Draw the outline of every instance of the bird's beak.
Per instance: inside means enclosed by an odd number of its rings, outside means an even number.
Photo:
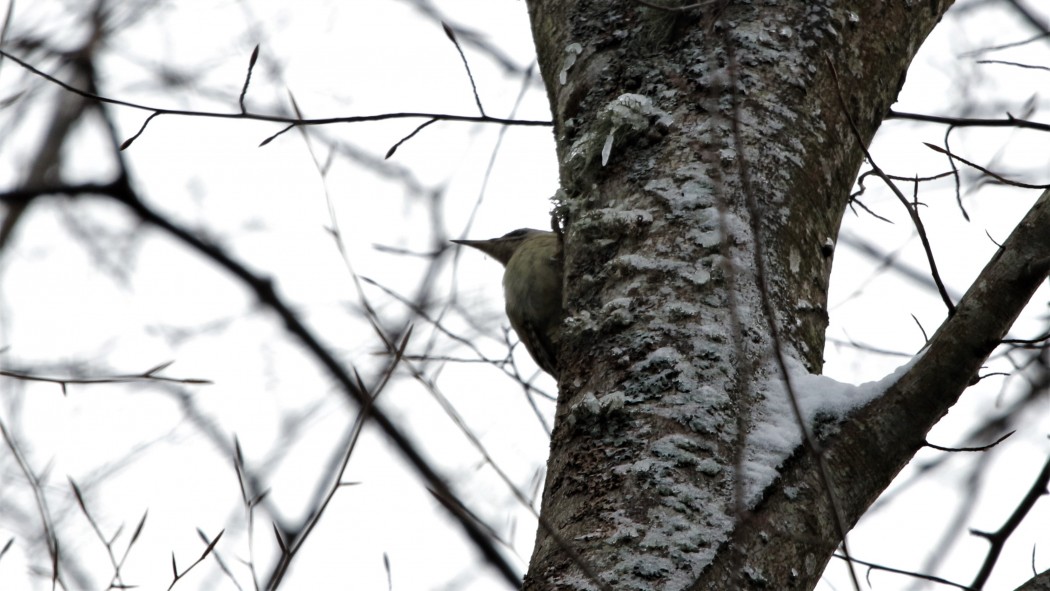
[[[484,250],[485,246],[492,241],[486,240],[449,240],[453,243],[468,246],[479,249]]]
[[[454,243],[471,247],[476,249],[490,256],[496,257],[496,253],[499,247],[497,243],[492,240],[450,240]]]

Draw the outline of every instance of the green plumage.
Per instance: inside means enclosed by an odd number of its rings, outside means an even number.
[[[530,229],[519,229],[492,240],[454,240],[453,242],[473,247],[490,255],[506,266],[503,281],[507,315],[514,330],[540,368],[557,378],[558,372],[555,338],[563,317],[562,300],[562,260],[560,238],[552,232]]]

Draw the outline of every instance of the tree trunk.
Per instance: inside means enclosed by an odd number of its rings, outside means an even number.
[[[560,397],[542,506],[542,521],[524,589],[811,589],[841,540],[840,529],[851,527],[922,443],[925,433],[957,398],[1046,272],[1047,261],[1029,258],[1005,271],[1022,301],[980,327],[972,313],[983,294],[968,295],[917,363],[847,422],[825,423],[815,437],[819,444],[805,447],[781,378],[786,367],[794,376],[821,371],[832,246],[867,144],[894,101],[912,57],[951,2],[722,2],[684,10],[659,10],[639,1],[529,0],[533,30],[555,122],[562,186],[558,211],[565,224],[566,324],[560,339]],[[1046,222],[1036,220],[1029,239],[1046,246]],[[829,505],[829,484],[843,516],[839,526]],[[795,378],[792,390],[799,396],[815,382]],[[1032,215],[1047,216],[1045,198]],[[947,337],[970,330],[961,343]]]

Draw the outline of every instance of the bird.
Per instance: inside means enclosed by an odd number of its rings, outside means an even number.
[[[496,259],[505,267],[503,282],[506,312],[511,325],[537,365],[558,380],[557,335],[564,317],[562,300],[563,282],[562,241],[560,235],[549,231],[521,228],[499,237],[485,240],[452,240],[452,242],[477,249]]]

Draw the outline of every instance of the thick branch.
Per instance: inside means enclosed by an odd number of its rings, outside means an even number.
[[[983,363],[1001,341],[1050,270],[1050,191],[1045,191],[1003,245],[987,264],[960,302],[956,314],[942,325],[914,365],[885,395],[864,409],[845,426],[841,440],[831,451],[838,462],[860,462],[867,466],[869,488],[864,496],[874,499],[923,443],[926,433],[948,410],[971,383]],[[856,507],[856,516],[867,507]]]
[[[826,443],[825,457],[837,490],[849,492],[840,498],[847,521],[853,525],[923,444],[928,431],[960,397],[1050,271],[1050,191],[1044,192],[959,302],[956,314],[943,324],[907,372],[882,396],[850,417]],[[788,571],[819,556],[818,570],[823,570],[824,559],[839,542],[826,504],[812,503],[821,498],[822,484],[818,476],[816,460],[810,455],[799,455],[782,468],[780,483],[754,512],[753,517],[734,532],[732,544],[742,556],[768,549],[770,529],[805,543],[782,545],[780,560]],[[740,566],[730,553],[723,553],[713,567],[729,574]],[[785,548],[791,548],[790,556],[783,553]]]

